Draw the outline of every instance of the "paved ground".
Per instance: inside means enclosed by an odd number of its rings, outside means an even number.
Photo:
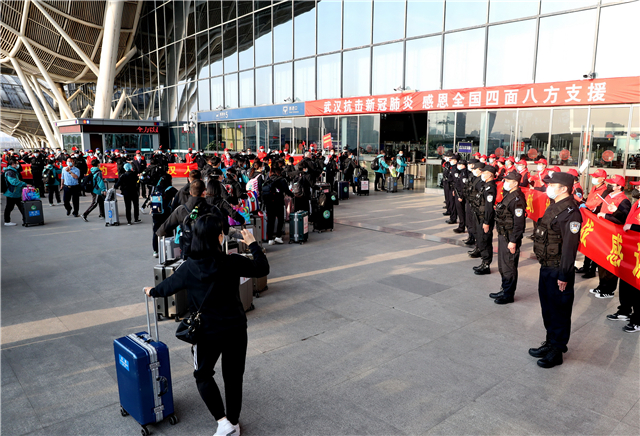
[[[496,306],[486,295],[500,287],[495,262],[491,276],[475,277],[470,269],[479,262],[468,258],[458,236],[443,222],[441,198],[417,192],[383,193],[342,202],[336,211],[339,222],[332,233],[312,234],[308,244],[270,247],[268,253],[271,269],[269,291],[255,301],[256,310],[249,313],[249,347],[241,421],[244,435],[395,434],[640,434],[639,336],[621,332],[622,323],[607,322],[604,317],[615,310],[618,300],[594,300],[587,291],[596,281],[578,279],[571,341],[564,365],[551,370],[540,369],[526,351],[544,338],[537,293],[537,262],[526,257],[522,259],[516,305]],[[106,229],[94,211],[89,224],[66,216],[62,207],[45,208],[46,226],[33,228],[1,228],[2,244],[1,357],[2,435],[139,435],[139,428],[131,417],[123,418],[119,412],[112,343],[115,338],[146,328],[141,288],[152,283],[151,218],[144,215],[142,225]],[[196,391],[188,347],[174,338],[175,322],[161,322],[161,339],[170,346],[175,405],[181,421],[176,427],[164,422],[151,428],[155,435],[211,435],[216,427]]]

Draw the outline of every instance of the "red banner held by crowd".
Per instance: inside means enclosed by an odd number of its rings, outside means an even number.
[[[594,261],[599,267],[603,267],[618,277],[636,288],[640,290],[640,233],[633,231],[624,232],[623,226],[599,217],[583,208],[581,211],[583,219],[580,235],[579,251]]]

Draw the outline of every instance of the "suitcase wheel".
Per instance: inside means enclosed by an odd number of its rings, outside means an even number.
[[[172,414],[169,418],[169,423],[172,425],[174,425],[178,423],[178,419],[177,416],[173,415]]]
[[[141,430],[141,434],[144,436],[146,436],[150,435],[150,432],[146,426],[142,426]]]
[[[130,414],[122,407],[121,406],[120,411],[121,415],[124,417],[128,416]]]
[[[116,226],[119,226],[119,223],[115,223],[112,225]]]
[[[44,222],[40,222],[39,225],[44,225]]]
[[[163,317],[161,314],[159,314],[157,315],[158,321],[161,321]]]

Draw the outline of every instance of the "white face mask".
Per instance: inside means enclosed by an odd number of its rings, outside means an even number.
[[[464,166],[462,165],[458,165],[457,168],[459,170],[463,170],[464,168]]]
[[[518,171],[523,171],[524,167],[525,166],[519,165],[516,167]]]
[[[555,171],[550,171],[548,172],[549,176],[553,176],[552,175],[554,172]]]
[[[453,166],[457,165],[457,161],[453,160],[455,161],[450,161],[450,164]]]
[[[493,159],[489,159],[489,163],[493,164],[495,160]]]
[[[485,163],[486,161],[483,157],[482,159],[481,157],[480,162]]]
[[[558,195],[557,191],[556,191],[555,187],[551,186],[549,186],[546,191],[547,195],[550,199],[555,199]]]
[[[480,175],[480,171],[475,169],[471,172],[475,175],[473,176],[479,177]]]
[[[504,182],[503,187],[503,189],[507,191],[511,191],[514,187],[514,185],[510,184],[509,184],[506,182]]]
[[[482,174],[481,176],[481,180],[484,182],[486,182],[488,178],[489,177],[485,174]]]
[[[595,186],[599,185],[599,178],[592,178],[592,184]]]
[[[544,167],[543,165],[538,165],[537,168],[538,171],[543,171]]]

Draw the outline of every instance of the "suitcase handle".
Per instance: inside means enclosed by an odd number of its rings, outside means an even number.
[[[166,256],[165,237],[163,236],[158,236],[159,253],[159,260],[160,264],[165,264],[166,260]]]
[[[166,394],[168,391],[169,386],[167,378],[163,376],[159,376],[155,379],[160,383],[161,387],[164,382],[164,388],[158,393],[158,397],[162,397],[161,396]]]
[[[149,296],[143,291],[145,295],[145,303],[147,315],[147,330],[149,334],[150,338],[151,336],[151,325],[150,321],[149,300]],[[159,342],[158,324],[157,307],[155,303],[155,299],[153,298],[152,297],[152,301],[154,309],[155,328],[156,338],[156,342]]]

